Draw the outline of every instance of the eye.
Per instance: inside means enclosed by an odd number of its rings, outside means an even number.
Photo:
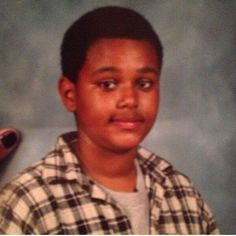
[[[137,81],[137,86],[138,88],[143,90],[147,90],[151,88],[153,84],[153,81],[149,79],[141,79]]]
[[[117,84],[117,82],[113,80],[103,80],[98,82],[98,86],[105,90],[112,90],[116,88]]]

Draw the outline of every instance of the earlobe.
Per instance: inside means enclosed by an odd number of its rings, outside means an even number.
[[[66,108],[71,112],[75,112],[76,110],[76,85],[67,78],[65,77],[61,77],[58,83],[58,88],[60,96]]]

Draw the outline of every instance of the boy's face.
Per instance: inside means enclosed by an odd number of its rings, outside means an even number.
[[[104,38],[96,41],[88,50],[86,60],[84,65],[78,74],[76,85],[64,78],[60,82],[60,92],[63,100],[67,108],[71,111],[76,113],[76,117],[79,133],[79,142],[101,149],[106,149],[116,152],[121,152],[130,150],[137,147],[150,130],[155,120],[159,105],[159,79],[160,71],[159,64],[155,49],[149,43],[145,41],[126,39],[108,39]]]

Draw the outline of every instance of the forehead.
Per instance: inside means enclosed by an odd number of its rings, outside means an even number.
[[[159,66],[159,59],[157,55],[156,51],[152,44],[147,41],[143,40],[130,39],[122,38],[102,38],[95,41],[88,49],[86,55],[86,59],[85,64],[93,64],[95,63],[99,65],[103,63],[108,64],[127,64],[131,61],[135,62],[136,64],[140,63],[144,63],[149,64],[153,66]]]
[[[122,45],[122,46],[126,44],[126,45],[135,44],[133,43],[139,44],[139,47],[143,47],[143,46],[147,47],[148,46],[151,50],[155,50],[156,51],[154,46],[149,41],[140,39],[124,38],[113,38],[105,37],[103,38],[99,38],[94,41],[88,46],[87,53],[92,49],[100,47],[106,48],[107,47],[114,47],[116,48],[120,46],[118,45]]]

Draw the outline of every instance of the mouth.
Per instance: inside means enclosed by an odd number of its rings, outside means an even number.
[[[111,123],[117,126],[122,129],[127,130],[134,130],[140,127],[144,122],[145,121],[143,117],[139,116],[115,116],[110,119],[110,123]]]

